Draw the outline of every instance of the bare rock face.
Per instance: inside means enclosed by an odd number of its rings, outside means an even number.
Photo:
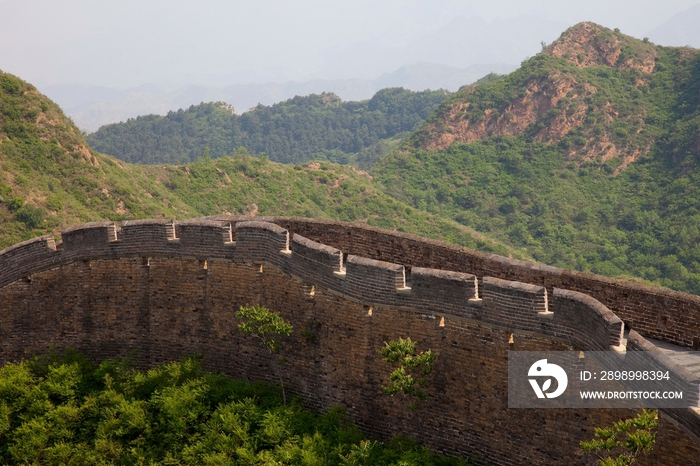
[[[654,70],[656,50],[653,44],[646,42],[640,42],[596,24],[588,22],[584,22],[576,25],[569,29],[556,41],[546,48],[544,52],[557,57],[562,57],[581,68],[592,66],[604,66],[617,67],[623,69],[637,69],[645,73],[650,73]],[[623,53],[624,49],[631,46],[632,50]]]
[[[546,73],[535,73],[523,83],[520,89],[508,99],[485,107],[478,94],[478,85],[463,89],[454,101],[439,112],[437,121],[428,123],[424,128],[418,145],[425,150],[432,151],[448,149],[453,143],[470,143],[494,136],[503,135],[516,136],[528,133],[535,141],[549,144],[561,142],[572,130],[581,128],[581,136],[568,151],[568,157],[579,163],[591,160],[606,161],[617,157],[621,159],[616,173],[648,152],[653,141],[637,139],[644,128],[645,109],[641,106],[623,114],[609,101],[592,106],[590,97],[600,90],[575,69],[559,64],[547,64]],[[590,22],[576,24],[563,33],[561,37],[543,50],[544,55],[564,59],[579,69],[590,67],[605,67],[637,71],[635,87],[648,84],[648,75],[654,71],[657,50],[653,44],[632,38]],[[614,137],[608,126],[617,119],[624,119],[630,128],[629,139]]]
[[[247,205],[245,209],[244,215],[248,216],[252,216],[253,217],[258,215],[259,209],[258,205],[254,203],[250,203],[252,204]]]
[[[584,100],[581,98],[595,93],[597,89],[589,84],[579,84],[572,75],[554,70],[544,79],[530,81],[521,96],[516,98],[502,111],[495,109],[487,109],[475,118],[465,117],[470,106],[470,102],[462,102],[450,109],[445,116],[444,122],[451,131],[445,132],[435,139],[429,140],[425,147],[428,150],[439,150],[448,148],[454,141],[470,143],[492,136],[505,134],[513,136],[523,134],[528,127],[540,120],[542,116],[559,105],[561,100],[566,97],[569,101],[554,119],[536,134],[535,140],[545,142],[558,142],[572,130],[582,124],[586,116],[587,106],[584,102],[572,105],[573,101]]]

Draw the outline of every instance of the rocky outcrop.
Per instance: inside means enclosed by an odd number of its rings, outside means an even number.
[[[617,67],[623,69],[636,69],[644,73],[650,73],[654,70],[656,54],[655,46],[647,41],[639,41],[620,34],[617,30],[613,31],[591,22],[584,22],[576,25],[563,33],[561,37],[546,48],[543,52],[554,56],[564,58],[578,67],[602,66]]]
[[[567,156],[578,164],[588,161],[606,162],[611,159],[620,158],[615,174],[648,152],[652,142],[643,133],[647,108],[642,107],[621,109],[608,99],[592,98],[600,89],[578,70],[589,67],[608,67],[636,72],[632,85],[638,87],[648,84],[649,74],[655,70],[656,47],[647,41],[641,41],[592,23],[579,23],[565,32],[559,39],[545,48],[541,57],[533,58],[538,62],[526,63],[522,69],[505,78],[503,83],[490,83],[485,86],[500,86],[508,91],[500,99],[492,97],[496,92],[482,91],[477,85],[466,88],[440,109],[435,120],[428,122],[413,143],[425,150],[434,151],[447,149],[454,143],[469,143],[500,135],[516,136],[525,135],[537,142],[558,143],[577,129],[576,137],[567,143]],[[613,123],[623,119],[627,134],[612,129]],[[546,60],[546,56],[563,59],[572,64],[575,68],[559,61]]]

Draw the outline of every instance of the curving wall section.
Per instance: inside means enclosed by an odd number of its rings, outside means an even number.
[[[420,435],[428,445],[448,453],[475,455],[494,464],[549,464],[564,451],[575,456],[579,440],[590,437],[594,427],[630,414],[620,410],[507,410],[506,351],[545,349],[619,350],[625,346],[623,321],[597,299],[585,294],[551,285],[565,282],[577,273],[517,262],[509,275],[526,276],[525,270],[535,270],[542,280],[515,281],[502,278],[501,258],[427,240],[417,249],[415,237],[347,224],[316,222],[307,219],[220,217],[176,222],[161,220],[92,223],[62,231],[62,243],[43,236],[0,251],[0,360],[4,362],[56,345],[74,346],[96,357],[113,357],[137,350],[136,360],[147,366],[195,351],[203,354],[211,368],[246,377],[270,377],[258,348],[236,335],[232,309],[247,303],[263,304],[282,313],[305,332],[287,349],[292,353],[286,375],[292,387],[312,406],[320,409],[340,402],[349,407],[351,415],[368,431],[383,436],[400,429]],[[384,340],[408,335],[439,352],[442,369],[431,389],[430,419],[415,419],[396,402],[381,396],[382,367],[376,353]],[[698,453],[699,420],[691,410],[667,410],[657,455],[668,464],[684,464]],[[629,333],[630,350],[652,352],[661,366],[678,372],[691,384],[698,380],[675,365],[642,336],[640,328]],[[322,236],[330,243],[349,247],[345,251],[300,235],[303,231],[316,239]],[[542,426],[544,432],[522,428],[527,421]],[[396,248],[403,248],[395,257],[411,260],[388,262]],[[454,271],[424,266],[437,264],[446,269],[459,261]],[[685,341],[691,330],[668,341]],[[427,433],[417,422],[432,427]],[[633,308],[628,314],[647,314]],[[498,271],[491,276],[482,273],[486,270]]]
[[[622,319],[629,328],[634,329],[648,337],[700,350],[700,296],[607,277],[503,257],[395,231],[389,231],[369,226],[342,222],[291,217],[261,217],[258,219],[278,224],[291,232],[340,249],[347,253],[414,266],[468,272],[480,277],[487,276],[544,286],[551,293],[554,288],[573,290],[592,296]],[[221,215],[213,218],[235,223],[246,218],[241,216]]]
[[[482,292],[479,296],[477,277],[470,274],[417,267],[413,268],[407,281],[406,266],[353,255],[344,256],[340,250],[313,241],[295,234],[290,242],[289,231],[275,224],[261,221],[245,221],[232,224],[220,221],[206,220],[173,223],[166,220],[125,221],[119,230],[113,222],[85,224],[62,232],[63,241],[57,245],[52,237],[41,237],[18,244],[0,252],[0,286],[51,267],[68,262],[100,258],[171,256],[196,257],[203,260],[226,259],[238,262],[265,263],[307,282],[369,305],[389,306],[477,320],[504,327],[531,331],[560,338],[587,350],[605,350],[620,345],[624,327],[622,321],[604,306],[592,298],[579,293],[555,288],[553,292],[553,306],[549,304],[545,287],[483,276]]]

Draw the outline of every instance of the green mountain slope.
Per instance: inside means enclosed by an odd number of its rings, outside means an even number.
[[[190,165],[179,167],[168,166],[164,167],[152,166],[139,167],[156,183],[164,186],[200,215],[211,215],[223,212],[265,215],[300,216],[366,223],[370,225],[441,239],[457,244],[483,250],[526,257],[525,252],[516,252],[458,223],[418,210],[392,198],[379,189],[368,174],[351,167],[322,162],[312,162],[294,166],[272,162],[265,157],[252,157],[243,148],[232,155],[213,160],[207,157],[202,157]]]
[[[151,115],[131,119],[124,123],[107,125],[88,137],[89,144],[95,149],[129,162],[142,163],[172,163],[193,161],[208,146],[214,159],[229,154],[242,145],[255,154],[264,152],[271,160],[286,163],[297,163],[317,159],[347,164],[352,163],[363,168],[370,168],[375,161],[398,144],[401,138],[417,127],[450,94],[445,91],[414,92],[400,88],[380,90],[371,100],[358,102],[343,102],[334,94],[327,93],[294,98],[271,106],[260,105],[241,115],[235,115],[231,106],[221,102],[198,105],[163,116]]]
[[[34,87],[14,76],[0,72],[0,247],[50,231],[56,231],[72,224],[107,218],[175,216],[181,212],[195,213],[178,198],[159,185],[152,185],[143,171],[102,156],[90,150],[82,134],[64,115],[60,108],[37,91]]]
[[[700,51],[657,46],[590,23],[581,23],[511,74],[499,80],[463,88],[446,101],[396,152],[380,161],[371,173],[390,195],[420,209],[451,218],[530,252],[540,262],[613,276],[630,275],[676,289],[700,294]]]
[[[84,137],[55,104],[37,92],[34,87],[14,76],[0,72],[0,249],[20,241],[47,233],[58,234],[63,227],[90,221],[161,217],[180,219],[228,212],[267,215],[294,215],[361,222],[450,241],[462,245],[507,255],[515,252],[455,222],[422,212],[390,197],[377,188],[368,174],[352,167],[317,162],[294,166],[271,162],[265,157],[252,157],[244,148],[231,155],[212,160],[210,156],[200,156],[193,164],[179,166],[133,165],[92,151],[87,145]]]

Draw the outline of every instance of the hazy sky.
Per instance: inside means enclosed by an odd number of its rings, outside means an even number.
[[[407,0],[401,1],[215,0],[0,0],[0,68],[41,86],[72,83],[109,86],[124,88],[150,82],[183,84],[188,82],[223,83],[322,79],[374,78],[383,72],[392,72],[404,62],[421,60],[462,67],[470,60],[487,60],[489,56],[465,56],[470,44],[460,43],[461,33],[476,27],[520,45],[510,50],[495,50],[492,61],[518,63],[528,55],[538,52],[540,41],[551,42],[567,27],[583,20],[590,20],[640,38],[676,14],[698,4],[698,0],[591,0],[574,2],[558,0]]]

